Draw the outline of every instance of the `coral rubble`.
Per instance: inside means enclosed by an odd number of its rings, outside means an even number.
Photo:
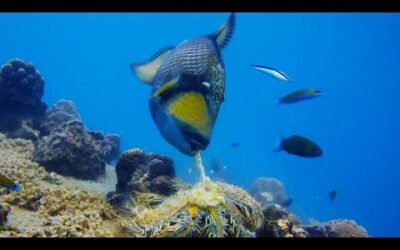
[[[271,205],[278,204],[282,206],[287,206],[291,204],[292,198],[287,195],[283,185],[278,179],[272,178],[260,177],[255,180],[251,188],[250,193],[257,201],[259,201],[263,209],[265,209]]]
[[[27,63],[19,59],[12,59],[1,66],[0,75],[0,131],[12,137],[19,137],[33,140],[38,138],[38,130],[43,119],[47,106],[41,99],[44,93],[44,80],[39,72],[32,63]]]

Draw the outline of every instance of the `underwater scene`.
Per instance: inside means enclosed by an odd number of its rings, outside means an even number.
[[[400,236],[399,142],[400,104],[397,95],[400,90],[400,14],[359,13],[0,13],[0,193],[0,237],[247,237],[272,238],[396,237]]]

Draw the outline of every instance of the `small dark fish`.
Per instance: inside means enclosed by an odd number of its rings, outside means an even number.
[[[329,195],[330,201],[331,201],[335,200],[337,193],[336,189],[332,189],[329,193]]]
[[[323,153],[321,148],[315,143],[308,139],[298,135],[293,135],[287,138],[280,138],[277,142],[277,151],[283,150],[290,154],[297,155],[297,156],[310,158],[314,157],[318,157],[322,156]]]
[[[14,181],[7,177],[1,174],[0,175],[0,186],[11,190],[17,192],[20,190],[20,186],[14,182]]]
[[[240,143],[241,142],[236,141],[236,142],[231,143],[231,148],[235,148],[239,147]]]
[[[219,173],[223,170],[227,168],[226,167],[221,161],[217,159],[213,159],[212,163],[211,164],[211,169],[213,170],[209,171],[214,174],[218,174]]]
[[[314,89],[301,89],[303,90],[299,90],[287,95],[281,98],[276,102],[279,104],[287,104],[294,103],[305,100],[310,99],[312,99],[321,96],[322,92],[320,90]]]
[[[250,66],[254,67],[257,71],[258,70],[268,75],[280,80],[286,81],[290,81],[290,78],[283,72],[279,70],[264,66],[258,65],[254,65],[254,64]]]

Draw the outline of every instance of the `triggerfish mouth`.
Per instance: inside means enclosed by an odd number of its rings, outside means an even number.
[[[216,119],[221,105],[224,100],[225,80],[225,69],[221,54],[221,50],[228,44],[233,34],[235,22],[235,15],[231,14],[226,22],[215,32],[211,34],[184,41],[175,46],[169,46],[158,51],[155,55],[145,62],[141,63],[134,63],[130,65],[131,70],[139,80],[152,86],[151,95],[149,102],[150,112],[157,127],[163,138],[183,153],[192,156],[201,150],[205,150],[209,144]]]

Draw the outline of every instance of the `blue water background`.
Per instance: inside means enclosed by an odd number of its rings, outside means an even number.
[[[364,226],[372,236],[400,236],[399,147],[400,94],[400,14],[334,14],[238,13],[236,31],[229,45],[223,52],[227,78],[225,100],[221,109],[210,146],[202,155],[208,172],[212,157],[218,157],[227,167],[223,175],[230,182],[248,189],[256,177],[266,176],[279,178],[294,199],[291,209],[305,220],[314,219],[321,221],[337,218],[351,218]],[[165,46],[176,44],[186,39],[211,33],[227,19],[228,13],[187,13],[77,14],[11,14],[1,13],[0,18],[0,63],[16,57],[33,62],[46,80],[44,99],[50,106],[60,99],[69,99],[75,102],[87,127],[93,130],[120,133],[123,150],[135,147],[168,155],[174,159],[178,174],[185,180],[193,182],[197,177],[195,170],[188,172],[193,165],[191,158],[184,156],[162,139],[150,116],[148,105],[150,87],[138,81],[129,70],[128,63],[146,60],[157,50]],[[300,134],[318,142],[324,151],[323,158],[306,159],[274,152],[276,137]],[[318,88],[325,92],[323,97],[293,105],[279,106],[275,103],[278,98],[294,90],[310,87]],[[249,64],[258,64],[279,68],[294,80],[288,83],[271,78],[251,68]],[[333,203],[328,200],[328,190],[337,188],[337,198]],[[241,144],[232,150],[230,144],[238,140]]]

